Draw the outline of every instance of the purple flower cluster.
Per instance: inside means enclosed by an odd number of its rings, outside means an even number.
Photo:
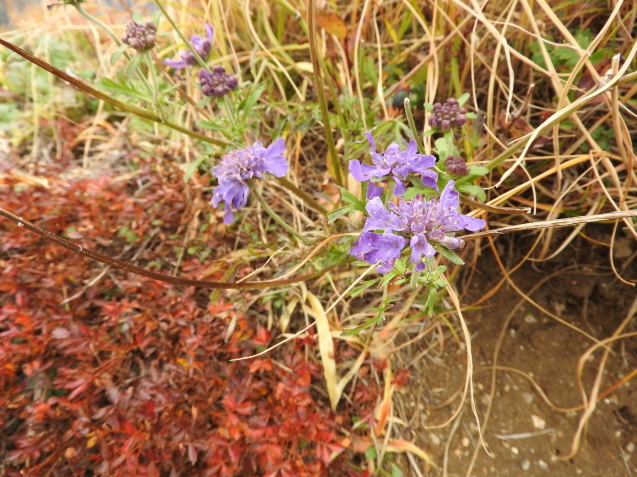
[[[156,45],[157,39],[156,35],[157,31],[157,27],[153,23],[149,21],[142,25],[134,21],[130,21],[126,28],[125,32],[121,38],[122,42],[133,48],[139,52],[144,52],[150,50]]]
[[[349,168],[352,175],[359,182],[369,181],[367,193],[367,199],[381,196],[382,188],[375,182],[385,181],[392,177],[395,183],[394,195],[399,197],[404,194],[406,187],[405,180],[409,174],[420,174],[424,185],[437,190],[437,173],[429,169],[435,165],[436,157],[429,155],[422,155],[417,152],[417,146],[415,141],[410,141],[407,150],[401,150],[397,143],[392,143],[385,152],[380,153],[376,152],[376,145],[371,133],[367,131],[367,137],[372,149],[371,153],[373,165],[362,164],[358,159],[350,161]]]
[[[199,71],[198,76],[200,80],[202,93],[206,96],[213,97],[219,97],[223,96],[238,86],[238,79],[233,75],[226,73],[224,67],[217,65],[212,70],[212,72],[202,69]]]
[[[224,223],[229,224],[233,222],[234,218],[233,208],[238,209],[245,207],[250,190],[246,182],[254,178],[264,178],[267,172],[277,177],[282,177],[287,173],[288,163],[284,156],[286,150],[284,138],[279,138],[266,148],[259,142],[246,148],[233,150],[223,156],[220,164],[212,169],[213,173],[218,178],[218,184],[213,191],[212,204],[216,208],[221,202],[225,203]]]
[[[433,111],[428,119],[429,125],[433,128],[441,128],[444,132],[453,128],[460,127],[466,123],[467,117],[466,118],[467,110],[460,106],[458,100],[454,98],[449,98],[443,104],[439,103],[435,103],[433,106]]]
[[[411,248],[410,260],[415,266],[415,271],[421,271],[427,268],[422,258],[434,256],[436,252],[432,244],[440,244],[450,249],[462,249],[465,241],[450,234],[465,229],[472,231],[482,230],[486,224],[484,220],[474,218],[458,213],[459,194],[454,188],[454,181],[449,181],[439,197],[428,200],[419,195],[410,201],[400,200],[398,205],[390,202],[388,210],[378,196],[367,202],[366,209],[370,216],[366,221],[363,231],[350,250],[350,254],[355,256],[359,260],[372,264],[379,264],[377,270],[381,273],[388,273],[393,269],[395,260],[399,258],[407,245]]]
[[[192,35],[190,40],[193,48],[201,58],[206,61],[211,51],[212,41],[214,35],[214,31],[211,25],[205,23],[206,37],[204,38],[197,35]],[[177,69],[183,69],[189,66],[196,66],[198,63],[193,53],[189,50],[185,50],[180,53],[181,59],[165,59],[164,62],[167,66]]]
[[[460,157],[452,156],[448,156],[444,161],[446,169],[449,174],[453,176],[463,176],[469,174],[470,170],[464,159]]]

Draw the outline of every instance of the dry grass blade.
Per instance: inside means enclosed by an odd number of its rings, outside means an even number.
[[[312,293],[307,291],[307,299],[311,308],[310,314],[315,318],[318,337],[318,343],[326,386],[332,409],[335,410],[340,397],[337,387],[337,376],[334,344],[327,315],[319,299]]]

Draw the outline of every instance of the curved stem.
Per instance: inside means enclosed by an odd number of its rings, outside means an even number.
[[[327,101],[325,96],[324,85],[319,64],[316,37],[316,24],[314,0],[308,0],[308,16],[309,42],[313,73],[314,75],[325,134],[328,147],[331,165],[334,172],[336,182],[340,187],[344,186],[343,172],[338,157],[331,129],[327,105]]]
[[[300,234],[289,225],[279,216],[271,209],[263,197],[253,185],[251,188],[257,199],[271,218],[287,231],[299,239],[307,245],[311,245],[312,241],[305,237]]]
[[[7,218],[18,225],[39,235],[46,240],[56,244],[70,251],[125,271],[160,281],[180,285],[222,290],[229,289],[257,289],[288,285],[317,278],[335,268],[337,264],[332,265],[315,272],[311,272],[294,278],[259,282],[248,282],[232,283],[198,280],[177,277],[163,274],[127,263],[90,250],[51,233],[20,217],[0,208],[0,216]]]

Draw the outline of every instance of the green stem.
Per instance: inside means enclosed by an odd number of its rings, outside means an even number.
[[[313,73],[315,80],[323,124],[330,157],[330,161],[334,172],[336,182],[340,187],[344,187],[343,171],[339,161],[329,120],[329,116],[323,81],[318,58],[318,50],[316,40],[316,24],[314,0],[308,0],[308,16],[309,42]]]
[[[160,0],[154,0],[157,6],[169,22],[175,31],[180,37],[186,46],[203,69],[210,71],[209,67],[193,47],[191,43],[185,36],[172,18],[167,11],[163,5]]]
[[[319,204],[308,194],[300,189],[284,177],[280,177],[276,179],[281,185],[289,190],[303,200],[308,206],[326,216],[327,216],[327,210]]]
[[[156,109],[159,113],[160,117],[164,117],[163,111],[160,105],[158,100],[159,94],[159,87],[157,78],[153,63],[150,56],[150,52],[145,52],[143,53],[146,64],[149,70],[149,75],[151,76],[153,91],[152,90],[153,98],[153,102]]]
[[[259,202],[263,207],[266,212],[271,218],[287,231],[299,239],[307,245],[312,245],[312,241],[308,239],[300,234],[290,226],[279,216],[271,209],[263,197],[258,191],[256,187],[252,186],[251,189],[254,194]]]
[[[123,46],[121,41],[109,26],[97,18],[91,15],[83,9],[80,3],[72,4],[80,14],[89,21],[93,23],[100,28],[106,32],[109,37],[113,40],[118,47]],[[144,84],[148,91],[152,93],[152,88],[150,84],[141,71],[136,71],[137,75]],[[132,57],[125,50],[123,54],[127,60],[130,61]]]
[[[407,117],[409,125],[418,147],[420,154],[425,154],[425,150],[420,135],[417,130],[414,121],[409,98],[404,98],[404,107]]]

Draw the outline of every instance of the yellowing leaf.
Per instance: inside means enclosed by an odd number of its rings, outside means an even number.
[[[345,40],[347,36],[347,25],[339,16],[334,13],[318,13],[316,16],[317,23],[326,31],[341,40]]]

